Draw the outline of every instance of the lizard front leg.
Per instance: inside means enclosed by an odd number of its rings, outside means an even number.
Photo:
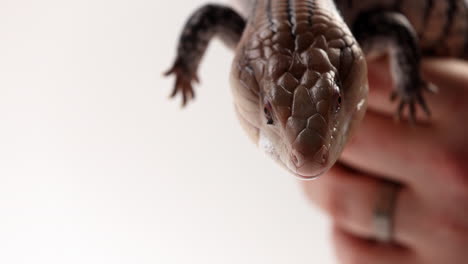
[[[385,11],[374,11],[363,13],[358,17],[353,25],[353,31],[358,41],[361,45],[366,54],[370,54],[384,51],[388,52],[390,59],[391,72],[394,85],[394,91],[391,96],[392,100],[399,98],[400,101],[397,112],[397,118],[401,118],[405,107],[409,105],[409,120],[414,123],[416,112],[416,105],[418,105],[429,115],[431,114],[423,96],[423,90],[435,92],[435,86],[423,80],[420,73],[421,55],[418,36],[406,17],[400,13]]]
[[[226,44],[230,47],[235,47],[240,40],[245,27],[245,20],[235,11],[231,8],[219,5],[210,4],[202,7],[193,13],[185,25],[181,36],[178,43],[177,56],[173,65],[165,74],[167,76],[175,73],[176,78],[175,85],[171,97],[173,97],[179,93],[182,93],[182,106],[185,106],[188,100],[193,99],[195,95],[192,84],[194,82],[198,82],[197,71],[198,67],[210,41],[214,36],[218,36]]]

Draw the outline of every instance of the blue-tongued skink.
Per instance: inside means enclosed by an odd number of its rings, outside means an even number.
[[[462,58],[468,58],[468,1],[464,0],[239,0],[240,12],[228,6],[208,4],[195,11],[186,23],[179,41],[177,56],[172,68],[165,74],[175,74],[176,80],[173,96],[181,93],[184,106],[187,101],[194,98],[193,83],[197,81],[197,69],[211,39],[216,36],[235,51],[231,74],[231,84],[235,106],[240,122],[252,139],[290,172],[303,179],[312,179],[324,173],[335,163],[349,138],[365,114],[368,87],[366,57],[385,53],[389,55],[394,87],[393,97],[399,100],[398,115],[402,115],[407,105],[410,119],[414,119],[417,106],[429,114],[429,109],[424,100],[423,92],[436,90],[420,76],[420,62],[422,56],[442,56]]]

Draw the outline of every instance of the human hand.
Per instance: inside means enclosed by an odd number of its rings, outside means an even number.
[[[369,63],[369,81],[370,85],[369,108],[364,121],[345,150],[339,163],[320,179],[302,183],[308,198],[330,215],[334,223],[334,242],[338,259],[345,264],[383,264],[406,263],[417,264],[468,263],[468,63],[451,60],[432,59],[424,61],[422,68],[425,78],[439,88],[438,94],[426,94],[426,99],[433,114],[431,118],[422,124],[412,126],[403,121],[398,123],[393,121],[395,106],[388,99],[392,89],[386,61],[381,60]],[[381,199],[383,183],[387,180],[401,184],[394,203],[392,237],[392,243],[377,243],[374,225],[374,213],[377,202]],[[417,120],[425,120],[424,113],[419,111]]]

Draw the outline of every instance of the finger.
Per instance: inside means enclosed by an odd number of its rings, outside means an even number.
[[[186,106],[187,102],[187,94],[184,92],[182,92],[182,106],[181,104],[182,108]]]
[[[339,165],[333,168],[325,175],[318,180],[311,182],[307,181],[302,183],[305,194],[310,200],[329,215],[340,228],[356,236],[373,240],[376,236],[375,231],[374,215],[378,201],[382,199],[383,182],[377,178],[363,175]],[[421,228],[425,213],[418,208],[419,200],[407,187],[402,187],[397,194],[394,203],[394,207],[392,220],[393,224],[393,229],[392,240],[403,245],[415,245],[420,241],[420,237],[424,238],[427,234],[423,232]]]
[[[354,136],[344,150],[340,160],[350,167],[361,170],[391,180],[409,185],[415,188],[429,187],[430,191],[439,184],[445,184],[445,179],[439,176],[447,174],[445,162],[450,154],[449,148],[443,140],[438,139],[443,137],[438,135],[439,131],[431,127],[416,126],[410,127],[404,124],[392,122],[387,118],[372,112],[368,112],[365,117]]]
[[[171,94],[170,97],[170,98],[174,98],[177,94],[180,88],[180,79],[177,78]]]
[[[468,76],[462,73],[468,72],[468,64],[451,60],[432,59],[423,61],[422,68],[423,78],[432,83],[439,88],[437,93],[427,92],[422,95],[427,102],[427,106],[432,114],[431,120],[441,120],[445,121],[447,115],[458,116],[461,111],[467,109],[465,102],[468,100],[468,88],[467,90]],[[389,116],[393,116],[399,105],[389,99],[393,90],[392,79],[389,68],[388,61],[385,57],[377,60],[369,61],[369,73],[368,77],[369,81],[369,109]],[[423,105],[417,111],[416,116],[418,120],[427,120],[426,114]]]
[[[418,262],[416,255],[408,249],[393,245],[382,244],[356,237],[337,227],[335,227],[333,233],[333,240],[337,257],[342,264],[417,264]]]
[[[194,100],[196,96],[195,91],[191,86],[189,90],[190,95],[190,99],[193,100]]]

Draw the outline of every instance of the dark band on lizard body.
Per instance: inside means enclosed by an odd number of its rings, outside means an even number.
[[[446,56],[462,58],[468,58],[468,1],[464,0],[408,0],[396,2],[396,0],[388,1],[380,1],[376,0],[368,1],[362,1],[334,0],[348,25],[352,27],[355,21],[363,14],[371,12],[398,12],[405,16],[411,24],[414,30],[417,34],[422,55],[427,56]]]

